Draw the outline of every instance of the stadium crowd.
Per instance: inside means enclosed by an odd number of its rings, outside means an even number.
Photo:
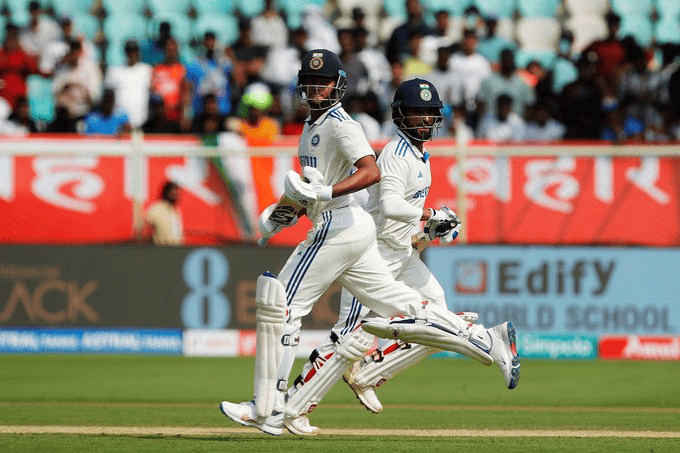
[[[599,21],[576,20],[580,14],[577,0],[521,0],[507,12],[491,10],[481,1],[398,0],[373,3],[349,0],[301,1],[295,10],[288,0],[264,0],[257,10],[246,11],[245,2],[226,0],[221,13],[209,10],[220,2],[178,1],[177,12],[160,11],[160,2],[83,0],[85,12],[77,13],[65,7],[79,2],[23,2],[6,0],[3,11],[4,37],[0,55],[0,134],[15,135],[37,132],[75,132],[83,134],[119,135],[137,129],[147,133],[206,134],[234,131],[244,135],[251,144],[269,144],[279,136],[299,134],[307,112],[296,101],[295,85],[301,54],[313,48],[327,48],[339,54],[349,78],[343,106],[363,127],[370,141],[387,138],[394,133],[389,104],[399,83],[417,76],[434,82],[445,104],[445,120],[438,137],[480,138],[498,141],[581,139],[668,141],[680,139],[680,111],[677,107],[680,27],[676,22],[678,33],[645,33],[631,25],[620,0],[604,3],[600,10],[586,12]],[[648,14],[658,29],[665,19],[662,9],[651,5]],[[120,4],[129,4],[130,12],[113,11]]]

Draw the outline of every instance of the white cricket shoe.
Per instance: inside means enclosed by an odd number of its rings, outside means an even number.
[[[283,414],[271,415],[263,419],[258,419],[255,415],[255,405],[253,401],[236,404],[224,400],[220,405],[220,411],[230,419],[245,426],[254,427],[267,434],[274,435],[281,435],[283,432],[282,423],[283,425]]]
[[[296,417],[285,415],[283,421],[284,425],[291,433],[299,435],[317,435],[321,430],[317,427],[311,425],[307,416],[304,414]]]
[[[508,389],[513,389],[517,386],[520,376],[520,359],[517,353],[516,344],[516,332],[511,322],[506,322],[489,329],[488,332],[491,337],[492,345],[489,353],[498,365],[506,381]]]
[[[376,394],[374,386],[362,386],[355,381],[354,376],[359,370],[361,365],[357,361],[352,368],[347,370],[343,374],[343,379],[350,387],[354,392],[361,403],[369,410],[374,413],[379,413],[384,409]]]

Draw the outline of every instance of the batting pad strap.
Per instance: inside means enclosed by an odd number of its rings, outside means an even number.
[[[267,273],[257,278],[256,293],[256,317],[257,321],[256,344],[255,377],[254,387],[255,399],[255,415],[259,417],[267,417],[272,413],[276,400],[276,390],[279,367],[283,354],[283,347],[281,340],[285,328],[286,306],[285,288],[272,274]]]
[[[431,347],[418,344],[409,345],[399,342],[395,342],[390,344],[383,349],[382,353],[377,356],[380,360],[374,360],[376,353],[361,360],[359,371],[354,374],[354,381],[361,386],[379,386],[399,373],[423,359],[439,350]]]
[[[294,417],[310,412],[315,408],[330,389],[342,376],[346,369],[363,356],[373,344],[373,336],[359,329],[343,338],[338,345],[335,352],[322,357],[318,354],[311,356],[312,362],[312,368],[303,375],[298,377],[295,382],[295,388],[291,393],[285,407],[286,415]]]
[[[471,342],[469,338],[461,335],[441,325],[410,318],[399,318],[392,320],[381,318],[371,318],[362,320],[362,328],[366,331],[381,338],[396,339],[409,343],[415,343],[440,349],[456,352],[477,360],[486,365],[494,364],[493,358],[489,355],[487,346],[478,342]]]

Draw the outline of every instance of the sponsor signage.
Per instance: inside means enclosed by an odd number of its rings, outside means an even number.
[[[670,337],[619,336],[607,336],[601,338],[599,344],[599,354],[601,358],[606,359],[651,360],[680,360],[680,337],[676,336]]]
[[[182,353],[182,332],[178,329],[70,329],[48,328],[0,328],[0,354],[22,354],[43,353],[66,354],[72,353],[91,354],[132,354],[177,355]]]
[[[272,247],[262,248],[256,246],[187,248],[121,245],[113,246],[48,247],[44,246],[4,246],[0,255],[0,326],[113,327],[208,329],[256,329],[255,289],[257,277],[266,270],[277,274],[291,253],[290,249]],[[319,300],[303,322],[306,329],[328,329],[337,323],[340,291],[340,285],[334,285]]]
[[[553,335],[526,333],[518,335],[517,346],[520,357],[535,359],[579,359],[596,360],[598,349],[597,337],[584,335]]]
[[[509,319],[520,331],[541,333],[562,334],[572,333],[601,335],[618,333],[663,335],[680,333],[680,296],[676,290],[680,275],[680,249],[554,247],[474,247],[458,246],[433,248],[427,251],[426,262],[446,291],[448,307],[455,311],[473,311],[480,314],[480,321],[487,325],[494,325]]]
[[[183,350],[185,356],[220,357],[251,356],[256,355],[256,330],[231,330],[213,329],[211,330],[185,330],[183,337]],[[329,331],[321,330],[310,330],[301,332],[300,342],[296,350],[296,358],[308,358],[312,351],[322,343],[329,339]]]

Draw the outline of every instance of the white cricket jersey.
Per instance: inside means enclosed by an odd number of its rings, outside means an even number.
[[[359,124],[350,117],[339,104],[326,112],[312,124],[306,121],[300,139],[298,153],[301,166],[309,166],[317,168],[324,176],[323,185],[333,185],[345,179],[351,174],[354,163],[365,156],[375,155]],[[352,194],[332,198],[329,202],[311,202],[307,209],[307,215],[314,224],[318,215],[324,211],[344,207],[355,203]]]
[[[392,248],[404,250],[411,248],[411,237],[419,223],[431,183],[431,173],[429,155],[426,151],[422,153],[413,145],[407,136],[400,132],[384,147],[377,160],[381,173],[381,182],[368,188],[369,197],[367,205],[367,210],[373,217],[376,224],[378,239],[387,242]]]

